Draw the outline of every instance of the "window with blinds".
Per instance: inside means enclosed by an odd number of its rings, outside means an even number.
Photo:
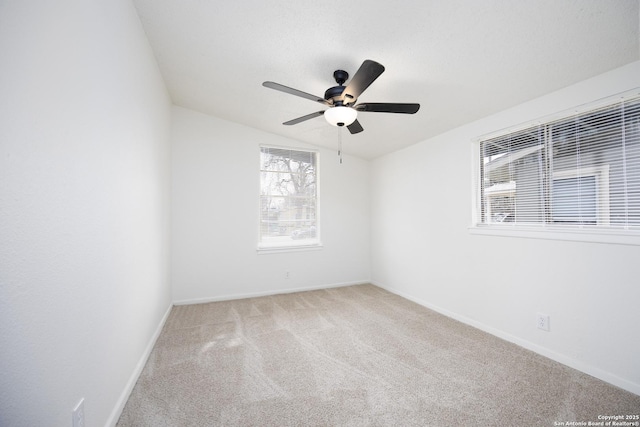
[[[260,202],[259,248],[280,248],[319,245],[318,200],[317,172],[318,168],[318,153],[314,151],[306,151],[264,146],[261,148],[260,163],[260,181],[261,185]]]
[[[603,107],[596,108],[499,136],[481,140],[480,146],[479,225],[547,227],[551,228],[640,230],[640,96],[635,95]]]

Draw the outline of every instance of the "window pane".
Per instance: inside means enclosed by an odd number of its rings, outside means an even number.
[[[311,152],[269,147],[261,147],[261,155],[260,244],[264,246],[288,246],[304,244],[313,244],[318,242],[317,205],[317,188],[316,184],[317,164],[317,153]]]
[[[544,169],[545,153],[541,129],[537,127],[525,129],[519,132],[482,142],[481,147],[483,155],[482,163],[483,177],[483,193],[484,223],[538,223],[542,221],[544,216],[544,174],[540,172]]]
[[[553,179],[552,194],[552,210],[554,222],[565,223],[597,224],[596,207],[596,176],[581,177],[558,179]]]

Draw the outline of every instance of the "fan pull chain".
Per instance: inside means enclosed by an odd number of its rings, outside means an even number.
[[[341,164],[343,163],[342,154],[342,127],[338,127],[338,151],[339,163]]]

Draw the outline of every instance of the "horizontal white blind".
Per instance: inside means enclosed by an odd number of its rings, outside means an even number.
[[[478,190],[481,202],[479,224],[491,224],[588,228],[640,229],[640,96],[621,100],[605,107],[591,110],[514,132],[480,141],[480,162],[481,178]]]
[[[313,151],[306,151],[286,149],[273,147],[261,147],[261,174],[259,247],[283,247],[315,244],[319,242],[317,187],[317,153]]]

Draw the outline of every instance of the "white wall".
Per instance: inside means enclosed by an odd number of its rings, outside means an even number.
[[[487,236],[470,234],[472,203],[472,142],[481,135],[516,125],[640,86],[640,61],[457,129],[373,161],[372,166],[372,278],[375,283],[457,318],[640,394],[640,247],[620,245]],[[551,333],[535,328],[535,312],[550,314]]]
[[[113,421],[130,380],[170,304],[169,271],[169,142],[170,102],[135,9],[129,0],[0,1],[0,224],[0,426],[71,426],[71,410],[84,396],[86,426],[102,426]]]
[[[322,250],[261,255],[256,252],[258,200],[258,148],[260,143],[298,147],[303,144],[177,107],[172,107],[133,6],[127,0],[61,1],[2,1],[0,7],[0,250],[0,425],[71,425],[71,409],[84,396],[87,426],[114,424],[171,301],[208,300],[361,282],[371,279],[406,296],[640,393],[638,287],[640,248],[632,246],[547,241],[470,235],[471,189],[471,140],[480,135],[640,85],[639,62],[373,161],[370,186],[370,162],[347,156],[341,166],[332,150],[321,149],[321,190]],[[551,314],[552,333],[534,329],[534,315],[538,310]],[[485,277],[495,271],[496,258],[505,268],[489,282]]]
[[[320,210],[322,250],[266,254],[257,254],[259,199],[259,144],[293,147],[306,147],[300,143],[179,107],[174,107],[172,117],[172,285],[174,301],[189,302],[278,292],[368,281],[370,276],[369,205],[369,162],[347,156],[341,166],[335,151],[320,149]],[[290,279],[285,279],[285,271],[290,271]]]

